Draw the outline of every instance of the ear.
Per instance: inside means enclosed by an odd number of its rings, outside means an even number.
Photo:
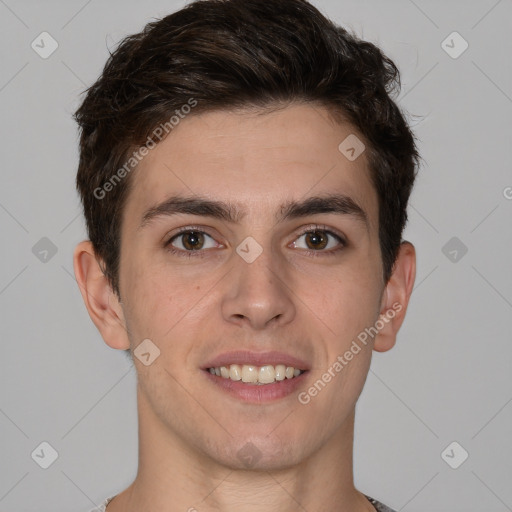
[[[125,350],[130,348],[130,344],[123,312],[119,299],[112,289],[100,266],[91,242],[87,240],[79,243],[75,249],[73,259],[75,277],[90,317],[100,332],[106,344],[115,349]]]
[[[392,274],[384,290],[381,303],[381,307],[379,320],[382,327],[375,338],[373,349],[378,352],[384,352],[390,350],[395,344],[397,334],[404,320],[407,308],[414,284],[416,272],[416,262],[415,247],[410,243],[404,240],[401,244]]]

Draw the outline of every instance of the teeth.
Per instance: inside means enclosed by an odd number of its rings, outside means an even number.
[[[242,382],[250,383],[254,383],[258,382],[258,368],[254,366],[250,365],[243,365],[242,368]]]
[[[231,380],[238,381],[242,379],[242,374],[241,369],[239,365],[234,364],[230,366],[229,371],[229,377]]]
[[[258,374],[258,382],[265,384],[275,382],[275,369],[272,365],[267,365],[260,368]]]
[[[275,366],[271,365],[265,365],[261,367],[250,365],[245,365],[231,364],[233,365],[211,368],[208,369],[211,374],[236,381],[241,381],[245,383],[261,385],[293,378],[298,376],[304,371],[299,369],[281,364]]]
[[[286,366],[281,364],[277,364],[275,368],[275,378],[277,381],[281,381],[285,379],[286,377],[285,373],[286,371]]]

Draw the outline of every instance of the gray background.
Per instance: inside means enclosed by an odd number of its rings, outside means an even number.
[[[316,0],[314,4],[339,23],[381,46],[400,67],[404,85],[398,102],[409,111],[424,161],[411,202],[406,237],[416,245],[418,256],[417,280],[406,321],[393,351],[375,355],[358,408],[355,437],[355,477],[358,488],[400,511],[500,512],[512,510],[512,382],[512,328],[511,216],[512,212],[511,132],[512,100],[512,1]],[[0,511],[86,511],[132,482],[137,466],[135,373],[124,354],[106,347],[88,316],[72,271],[72,250],[86,236],[74,184],[77,161],[77,130],[70,116],[79,103],[79,93],[96,79],[111,49],[123,36],[140,30],[146,22],[179,9],[185,2],[153,0],[142,2],[114,0],[32,1],[0,0],[0,135],[2,141],[0,219],[3,246],[0,269],[0,296],[2,355],[0,362]],[[60,46],[48,59],[42,59],[30,46],[43,30],[49,32]],[[470,454],[458,469],[451,469],[440,454],[455,440]],[[60,455],[48,469],[42,469],[30,455],[45,440]],[[451,57],[440,44],[455,30],[470,44],[458,58]],[[58,251],[40,260],[46,236]],[[445,42],[459,52],[462,41],[453,38]],[[449,453],[452,462],[460,459],[460,447]],[[455,245],[442,249],[453,236]]]

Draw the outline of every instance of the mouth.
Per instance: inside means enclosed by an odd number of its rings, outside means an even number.
[[[250,385],[267,385],[282,381],[296,378],[302,374],[307,370],[297,368],[283,364],[258,366],[247,364],[240,365],[238,364],[231,364],[227,366],[208,367],[207,370],[212,375],[237,382],[241,382]]]
[[[237,351],[222,354],[207,362],[201,369],[210,382],[214,383],[218,389],[239,400],[252,403],[262,403],[283,398],[291,394],[304,384],[304,380],[310,369],[308,363],[291,355],[279,352],[259,352]]]

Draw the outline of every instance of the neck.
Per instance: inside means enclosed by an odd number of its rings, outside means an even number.
[[[222,512],[236,510],[247,512],[260,512],[264,506],[269,511],[294,512],[298,510],[350,512],[376,511],[363,494],[356,490],[353,483],[352,459],[354,420],[354,409],[335,435],[313,454],[288,468],[277,465],[250,470],[220,464],[181,439],[175,432],[171,432],[154,414],[146,398],[138,389],[139,434],[139,459],[138,472],[135,481],[108,505],[107,512],[134,512],[147,509],[149,503],[154,511]]]

